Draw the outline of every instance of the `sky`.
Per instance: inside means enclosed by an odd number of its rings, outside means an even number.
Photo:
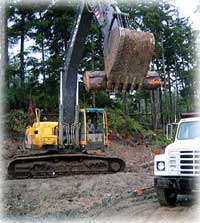
[[[174,0],[175,5],[178,7],[179,11],[181,17],[190,17],[189,19],[192,24],[193,29],[196,30],[200,30],[200,12],[195,12],[198,4],[200,4],[200,0]]]

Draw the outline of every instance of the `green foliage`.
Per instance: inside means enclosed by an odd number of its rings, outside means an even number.
[[[17,133],[23,133],[25,131],[25,127],[32,122],[33,122],[34,117],[33,116],[35,115],[26,113],[22,110],[18,109],[19,110],[14,110],[10,111],[7,115],[6,122],[6,128],[10,131]]]
[[[159,146],[167,145],[171,142],[170,141],[169,139],[168,141],[163,131],[154,131],[145,129],[142,125],[134,119],[129,117],[125,117],[122,113],[120,109],[107,109],[108,114],[108,118],[109,128],[111,130],[115,133],[117,133],[123,136],[124,137],[135,137],[136,133],[140,135],[146,143],[150,145]]]
[[[116,133],[118,133],[123,136],[130,136],[135,134],[133,133],[139,133],[143,135],[145,131],[141,125],[135,120],[129,117],[124,116],[121,110],[119,109],[107,109],[108,115],[108,119],[109,129],[110,129]]]
[[[149,145],[158,146],[169,145],[167,144],[171,143],[171,141],[167,139],[165,134],[161,131],[157,131],[147,130],[144,132],[144,138]]]
[[[108,94],[102,91],[98,92],[96,94],[96,107],[104,107],[102,108],[107,107],[110,105],[110,99]]]

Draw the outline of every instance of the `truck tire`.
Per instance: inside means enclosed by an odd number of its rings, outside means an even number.
[[[169,189],[159,188],[158,187],[156,191],[157,193],[157,197],[159,202],[161,206],[175,206],[177,198],[177,192],[173,190]]]

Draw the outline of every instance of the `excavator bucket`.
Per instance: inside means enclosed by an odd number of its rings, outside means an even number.
[[[107,81],[107,91],[128,91],[133,90],[142,86],[144,79],[149,69],[149,65],[151,60],[154,48],[154,38],[153,34],[146,32],[140,32],[126,28],[116,27],[111,32],[109,38],[108,43],[104,51],[105,70]]]

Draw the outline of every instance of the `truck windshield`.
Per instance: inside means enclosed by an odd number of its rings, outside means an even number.
[[[187,140],[197,138],[199,137],[200,139],[200,121],[192,121],[190,122],[184,122],[180,124],[177,136],[178,141],[179,140]]]

